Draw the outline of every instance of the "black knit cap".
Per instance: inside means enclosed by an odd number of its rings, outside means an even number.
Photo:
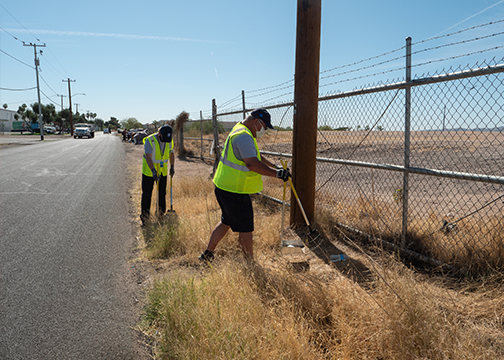
[[[274,129],[274,128],[271,123],[271,117],[269,113],[266,109],[262,108],[256,108],[251,112],[251,116],[255,119],[258,119],[262,120],[265,124],[267,128]]]

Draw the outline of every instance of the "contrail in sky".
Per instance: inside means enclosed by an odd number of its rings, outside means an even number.
[[[106,37],[115,38],[138,40],[156,40],[169,41],[192,42],[217,43],[230,43],[225,41],[182,38],[177,37],[155,36],[144,35],[124,34],[105,33],[87,32],[66,31],[31,29],[33,30],[13,29],[5,29],[11,32],[26,33],[30,32],[33,33],[51,35],[74,36]]]
[[[455,27],[480,14],[499,4],[504,2],[504,0],[500,0],[500,1],[494,4],[475,14],[465,19],[454,25],[435,35],[434,36],[434,37],[439,35]]]

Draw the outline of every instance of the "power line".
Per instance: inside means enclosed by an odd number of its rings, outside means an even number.
[[[57,103],[50,99],[50,97],[45,94],[41,89],[40,92],[44,95],[46,99],[55,104],[59,106],[61,105]],[[52,95],[55,96],[60,96],[58,95]]]
[[[38,87],[34,87],[22,89],[18,89],[2,88],[0,86],[0,90],[11,91],[24,91],[36,89]]]
[[[42,75],[39,74],[40,77],[43,81],[49,88],[51,90],[55,93],[55,95],[59,96],[60,95],[49,86],[49,85],[42,76]]]
[[[34,69],[34,67],[18,59],[4,51],[0,49],[0,53],[1,52],[17,61],[31,68],[32,69]]]
[[[2,30],[12,37],[16,40],[20,42],[21,42],[23,41],[19,39],[13,35],[5,29],[1,27],[0,28]]]
[[[20,22],[2,5],[0,3],[0,7],[1,7],[19,24],[30,34],[38,41],[41,42],[43,42],[39,39],[32,33]]]
[[[66,70],[58,60],[54,54],[51,50],[50,47],[47,47],[47,48],[56,61],[61,67],[68,76],[68,72]],[[54,69],[59,72],[56,68]],[[59,73],[62,75],[64,74]]]

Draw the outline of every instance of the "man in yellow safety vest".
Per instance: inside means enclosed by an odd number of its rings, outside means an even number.
[[[141,213],[140,218],[143,226],[150,216],[151,199],[153,190],[154,183],[159,181],[159,206],[161,214],[165,213],[166,209],[166,193],[168,170],[168,160],[170,163],[170,168],[169,172],[170,176],[174,176],[174,159],[172,129],[170,125],[165,125],[159,128],[158,132],[143,139],[144,147],[144,152],[142,168],[142,184]]]
[[[241,122],[236,124],[227,138],[213,181],[215,185],[215,194],[222,211],[221,221],[216,225],[211,234],[207,248],[198,259],[202,261],[212,261],[214,257],[214,251],[217,245],[229,230],[239,233],[239,242],[245,257],[249,260],[253,259],[253,246],[252,235],[254,228],[253,209],[250,194],[261,192],[263,186],[262,175],[279,178],[286,182],[290,175],[288,170],[276,169],[274,164],[260,154],[256,139],[264,134],[267,128],[274,129],[271,123],[271,116],[265,108],[256,108]]]

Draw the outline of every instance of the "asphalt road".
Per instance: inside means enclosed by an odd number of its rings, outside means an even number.
[[[94,139],[68,139],[0,149],[0,359],[144,359],[133,328],[138,319],[135,313],[135,282],[132,275],[132,264],[128,262],[134,245],[128,209],[124,149],[119,137],[98,133]]]

